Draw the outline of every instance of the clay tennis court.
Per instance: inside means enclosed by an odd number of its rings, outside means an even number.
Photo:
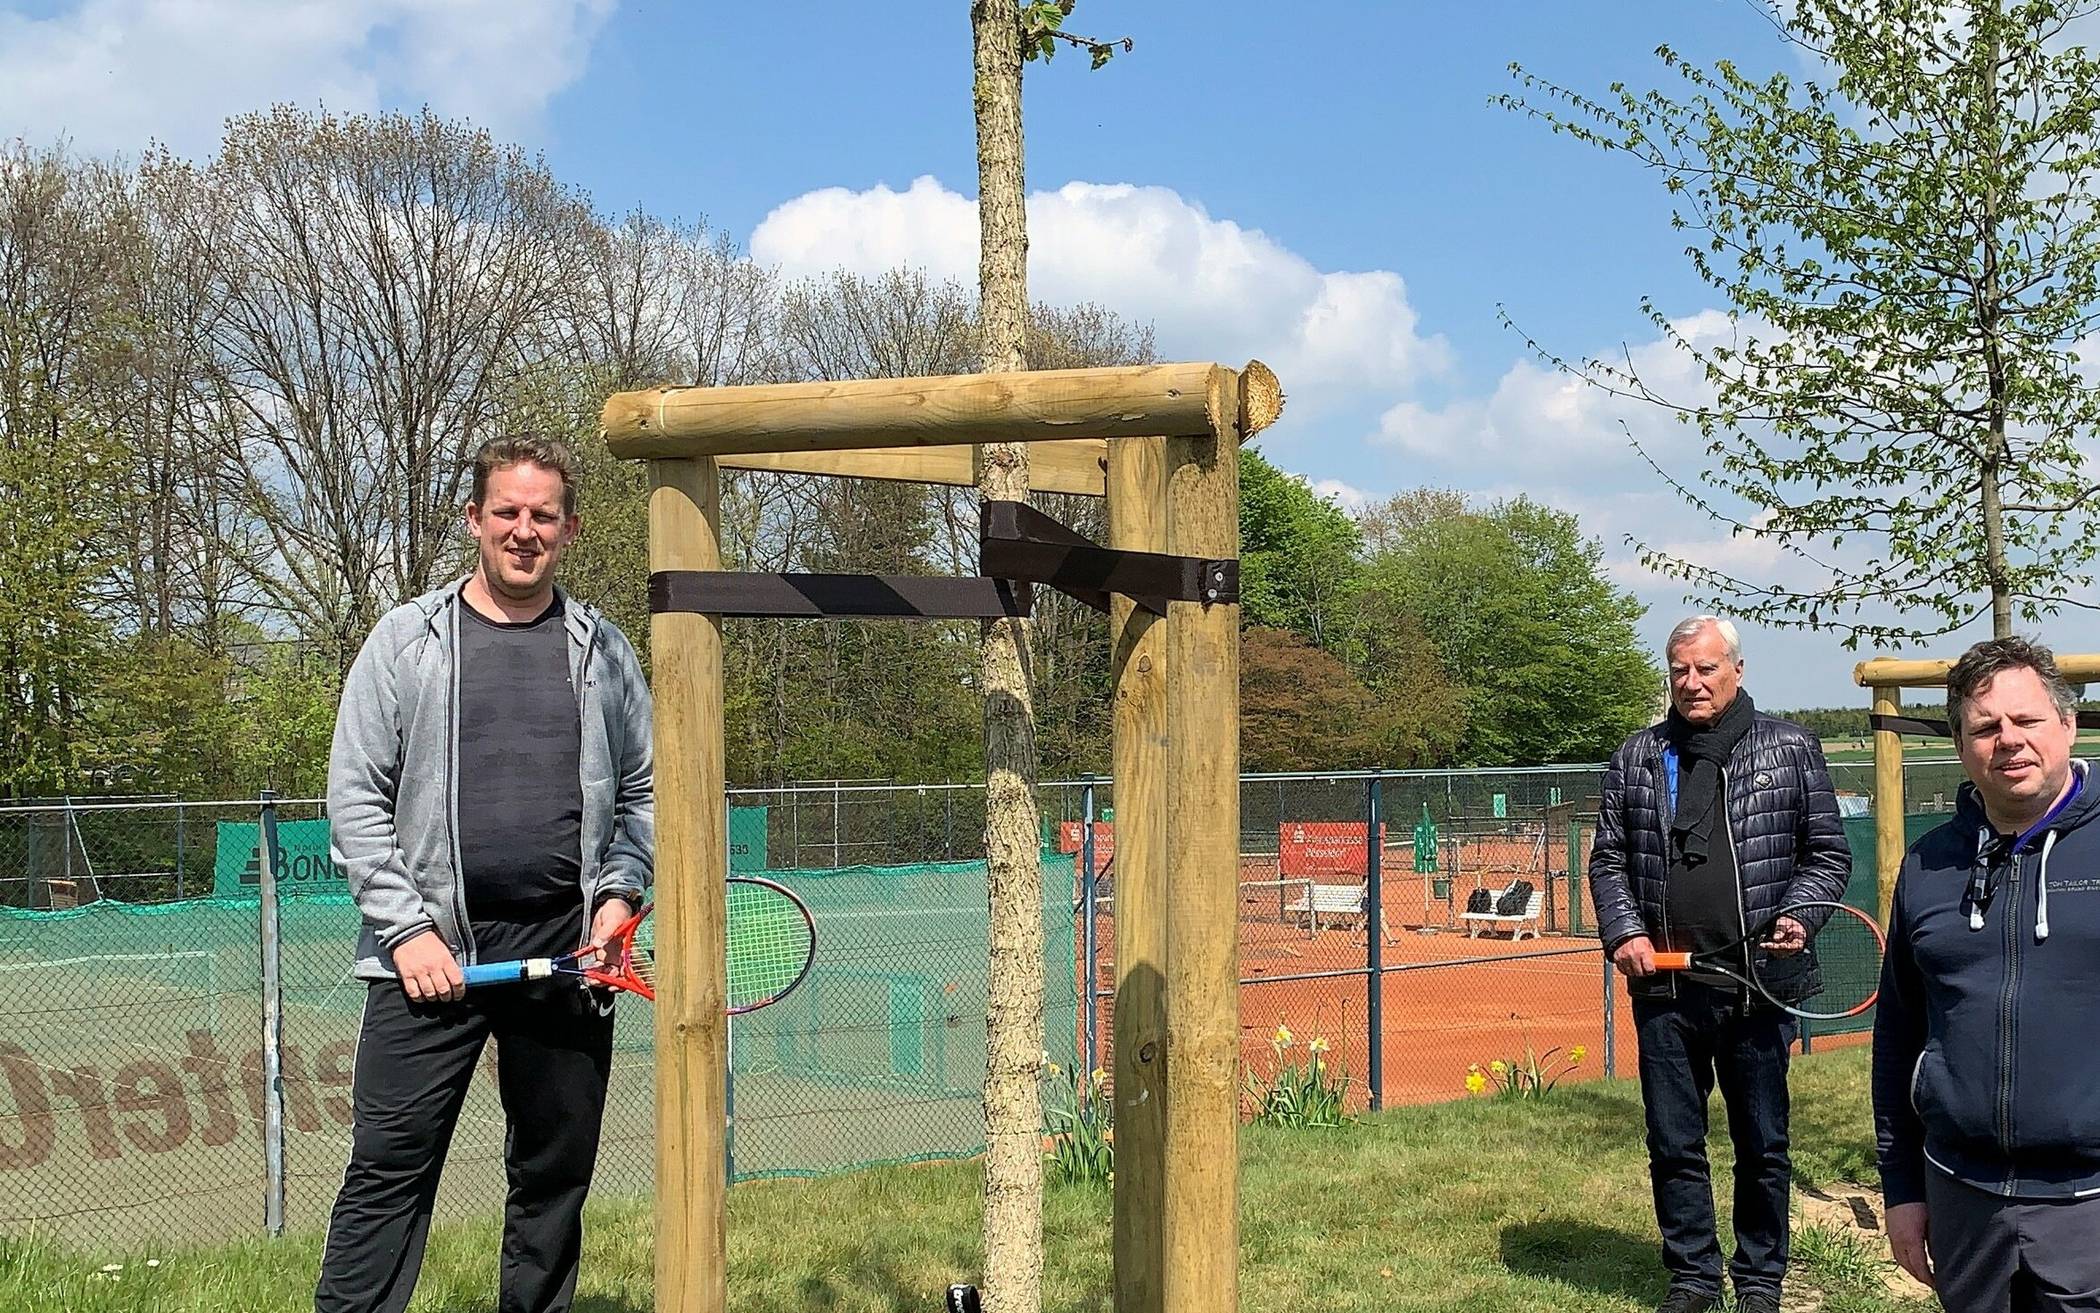
[[[1407,874],[1387,883],[1385,940],[1381,943],[1383,1104],[1390,1106],[1465,1098],[1468,1071],[1498,1061],[1516,1066],[1534,1053],[1546,1075],[1573,1082],[1604,1075],[1607,978],[1614,993],[1611,1009],[1616,1075],[1636,1075],[1637,1052],[1631,1010],[1622,982],[1610,976],[1594,932],[1570,933],[1550,923],[1514,942],[1502,929],[1469,937],[1456,915],[1447,926],[1443,899],[1424,899],[1425,879]],[[1291,1033],[1282,1061],[1304,1063],[1311,1040],[1326,1041],[1324,1061],[1347,1078],[1352,1108],[1369,1105],[1371,1067],[1367,946],[1359,917],[1337,927],[1276,913],[1302,896],[1293,887],[1279,901],[1275,880],[1243,880],[1239,957],[1241,1049],[1247,1071],[1262,1077],[1276,1070],[1278,1026]],[[1112,914],[1097,918],[1100,1065],[1112,1067],[1114,923]],[[1575,908],[1561,907],[1560,924],[1595,925],[1578,885]],[[1864,1041],[1856,1021],[1854,1033],[1818,1035],[1812,1043],[1819,1049]],[[1258,866],[1243,861],[1243,870],[1263,875]]]
[[[1388,1105],[1463,1098],[1469,1066],[1520,1060],[1527,1051],[1586,1049],[1569,1080],[1603,1074],[1603,960],[1594,939],[1550,934],[1513,944],[1506,937],[1469,939],[1462,931],[1422,934],[1395,926],[1383,953],[1383,1101]],[[1293,1037],[1283,1060],[1304,1062],[1310,1040],[1326,1040],[1325,1062],[1348,1079],[1353,1107],[1369,1104],[1369,991],[1362,936],[1342,929],[1322,929],[1287,942],[1265,925],[1242,937],[1240,1007],[1242,1056],[1250,1072],[1266,1075],[1277,1065],[1272,1043],[1281,1024]],[[1100,1065],[1112,1066],[1114,968],[1105,948],[1099,979]],[[1633,1049],[1631,1019],[1622,994],[1615,1015],[1622,1075],[1631,1073]],[[1100,923],[1104,946],[1113,940],[1112,921]],[[1558,1056],[1548,1069],[1557,1072],[1567,1063]]]

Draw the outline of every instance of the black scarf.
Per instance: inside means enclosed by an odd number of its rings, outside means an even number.
[[[1703,864],[1708,858],[1717,808],[1726,805],[1719,800],[1721,771],[1737,743],[1749,732],[1755,715],[1751,696],[1741,689],[1714,722],[1702,728],[1685,720],[1673,706],[1666,719],[1665,734],[1677,750],[1680,760],[1677,798],[1670,830],[1687,865]]]

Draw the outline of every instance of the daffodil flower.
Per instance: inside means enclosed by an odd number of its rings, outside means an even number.
[[[1486,1078],[1476,1066],[1469,1073],[1465,1079],[1465,1088],[1471,1093],[1477,1094],[1483,1092],[1487,1086]]]

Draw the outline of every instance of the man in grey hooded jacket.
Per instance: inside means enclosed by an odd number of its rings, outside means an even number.
[[[612,1047],[611,1009],[571,981],[551,980],[466,993],[461,968],[472,961],[558,955],[602,939],[637,908],[652,877],[651,697],[631,644],[611,622],[554,586],[556,564],[578,531],[575,457],[553,440],[514,436],[486,443],[476,455],[466,521],[479,552],[468,578],[395,608],[376,625],[346,678],[331,756],[328,797],[333,852],[363,915],[355,974],[369,983],[353,1077],[353,1150],[331,1220],[316,1296],[316,1313],[401,1313],[413,1293],[445,1153],[483,1045],[496,1040],[508,1181],[500,1275],[502,1313],[565,1313],[572,1302],[581,1245],[581,1213],[596,1155]]]

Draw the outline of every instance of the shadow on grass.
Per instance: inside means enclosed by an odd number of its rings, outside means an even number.
[[[573,1306],[573,1313],[651,1313],[650,1309],[632,1302],[623,1296],[609,1296],[598,1294],[578,1295]]]
[[[1573,1219],[1549,1218],[1507,1225],[1500,1233],[1500,1258],[1509,1270],[1529,1277],[1557,1280],[1595,1292],[1653,1304],[1666,1293],[1667,1283],[1654,1242],[1607,1227]]]

